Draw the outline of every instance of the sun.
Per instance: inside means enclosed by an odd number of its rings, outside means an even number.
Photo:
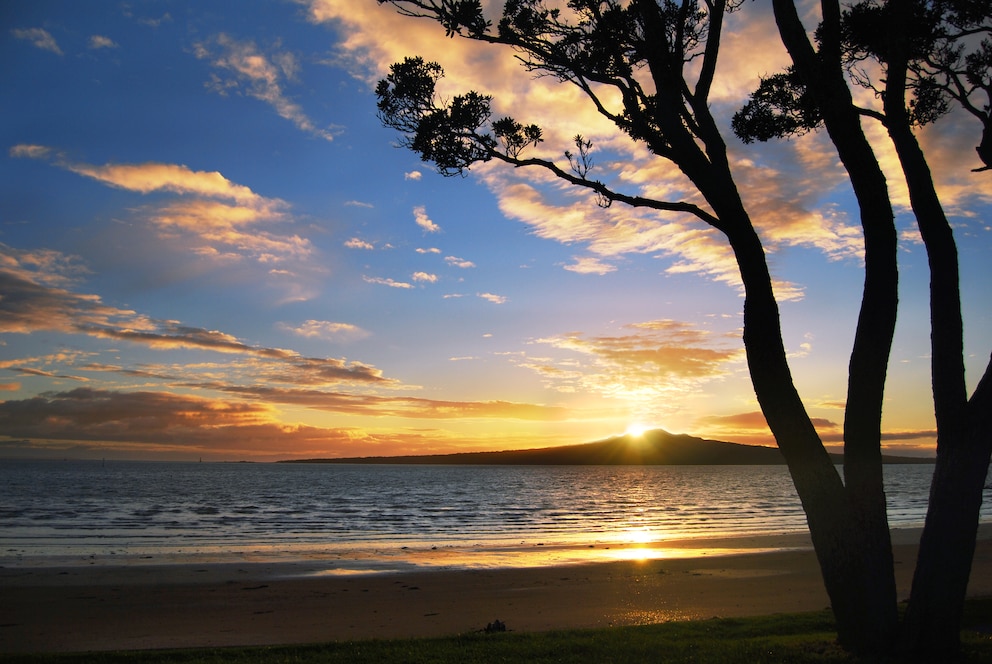
[[[625,431],[625,435],[635,438],[641,438],[650,427],[642,423],[635,422],[630,424],[629,424]]]

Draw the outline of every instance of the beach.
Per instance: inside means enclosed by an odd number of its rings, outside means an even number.
[[[342,640],[449,635],[481,630],[497,618],[514,632],[595,627],[817,610],[830,606],[807,535],[793,534],[655,543],[617,547],[590,546],[548,551],[539,546],[518,551],[517,566],[507,566],[514,552],[505,551],[488,567],[486,552],[441,550],[389,552],[344,560],[313,556],[294,559],[245,556],[239,561],[78,561],[72,564],[19,565],[0,567],[0,652],[62,652],[303,643]],[[893,531],[896,576],[901,600],[908,595],[919,532],[909,529]],[[992,596],[992,532],[982,526],[969,588],[970,596]]]

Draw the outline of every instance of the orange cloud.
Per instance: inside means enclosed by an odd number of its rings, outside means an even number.
[[[23,144],[10,149],[10,155],[19,157],[51,160],[55,165],[110,186],[143,194],[168,193],[184,197],[177,201],[155,204],[147,212],[148,219],[159,229],[160,237],[182,240],[182,250],[219,263],[237,262],[247,257],[262,265],[292,262],[295,269],[318,273],[324,269],[308,262],[315,250],[308,238],[269,230],[268,225],[292,222],[288,204],[280,199],[261,196],[246,186],[232,182],[218,172],[196,171],[184,165],[158,163],[93,165],[71,162],[48,147]],[[298,271],[278,270],[268,272],[274,276],[293,279],[288,300],[307,299],[311,294],[300,285]]]
[[[548,388],[567,393],[596,394],[642,408],[678,401],[680,397],[697,392],[703,383],[725,377],[743,358],[743,351],[738,344],[731,345],[729,337],[717,336],[683,322],[662,320],[624,326],[622,334],[589,336],[576,331],[533,341],[553,351],[544,356],[510,357],[511,361],[540,375]]]
[[[232,401],[148,391],[123,392],[80,388],[71,391],[45,394],[28,399],[0,402],[0,455],[83,454],[121,453],[132,457],[153,454],[158,457],[199,455],[216,458],[284,458],[441,453],[495,445],[492,441],[460,436],[436,429],[380,432],[350,428],[326,428],[280,422],[273,407],[257,401]],[[377,400],[371,397],[313,393],[314,407],[328,410],[439,419],[509,417],[545,419],[564,416],[564,410],[501,402],[468,403],[409,399]],[[245,393],[274,403],[306,401],[303,393]],[[512,447],[504,437],[499,443],[503,448]]]
[[[156,191],[167,191],[185,195],[190,194],[231,200],[243,204],[254,205],[264,200],[249,188],[232,182],[218,172],[194,171],[183,165],[157,163],[135,164],[107,164],[103,166],[97,166],[85,164],[65,163],[66,169],[116,187],[146,194]]]

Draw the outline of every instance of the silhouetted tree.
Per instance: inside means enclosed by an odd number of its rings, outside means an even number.
[[[955,102],[982,122],[982,141],[977,150],[981,159],[990,135],[989,102],[992,91],[992,17],[987,3],[970,0],[908,0],[859,2],[842,11],[835,0],[822,2],[823,21],[816,32],[818,49],[814,50],[791,2],[774,1],[779,29],[795,63],[789,71],[764,79],[750,101],[734,119],[734,130],[747,141],[791,135],[825,124],[840,151],[844,142],[831,129],[837,122],[836,112],[825,99],[831,93],[822,81],[847,76],[856,84],[875,91],[882,102],[882,111],[851,106],[843,112],[874,118],[884,124],[899,158],[930,265],[932,387],[938,434],[937,457],[928,513],[906,616],[903,643],[906,655],[929,661],[952,655],[958,650],[961,615],[972,563],[983,490],[992,444],[989,428],[992,399],[988,370],[970,400],[966,391],[957,249],[951,228],[936,191],[929,165],[913,131],[915,127],[938,120]]]
[[[636,207],[691,214],[724,234],[735,255],[745,290],[743,335],[750,375],[761,409],[787,462],[805,512],[843,646],[860,653],[889,654],[899,634],[893,566],[882,479],[880,438],[882,398],[898,303],[897,238],[884,176],[860,128],[860,120],[841,66],[829,67],[819,95],[803,97],[809,111],[793,113],[799,129],[812,129],[821,121],[810,114],[829,113],[828,129],[851,176],[865,238],[865,283],[850,365],[845,427],[845,477],[842,482],[797,393],[788,364],[766,256],[730,168],[727,145],[709,105],[726,13],[737,10],[744,0],[570,0],[565,10],[549,7],[541,0],[508,0],[496,26],[484,16],[479,0],[377,0],[395,5],[402,14],[440,21],[448,35],[512,46],[525,69],[578,87],[602,116],[658,157],[672,162],[693,184],[706,204],[661,200],[625,193],[591,178],[591,143],[580,135],[559,160],[526,156],[527,150],[545,140],[541,127],[508,117],[493,118],[490,96],[471,91],[442,102],[435,87],[443,73],[439,65],[412,57],[394,65],[376,90],[381,121],[403,133],[403,143],[446,175],[461,174],[475,163],[496,159],[511,165],[544,169],[564,181],[594,192],[604,207],[618,201]],[[792,86],[802,86],[805,79],[798,66],[786,75]],[[619,106],[611,106],[605,91],[619,95]],[[811,47],[804,57],[821,58]],[[829,56],[840,63],[840,52]]]

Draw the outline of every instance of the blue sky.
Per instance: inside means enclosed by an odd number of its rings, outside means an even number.
[[[742,296],[732,259],[721,237],[692,220],[614,206],[607,210],[542,175],[486,164],[464,178],[442,178],[404,149],[376,117],[373,85],[402,56],[420,54],[445,66],[449,92],[473,88],[494,94],[496,109],[545,126],[545,154],[559,159],[576,132],[594,139],[597,176],[628,192],[693,200],[694,193],[673,169],[619,136],[573,90],[527,76],[507,51],[446,37],[438,25],[401,17],[372,1],[315,0],[240,3],[162,2],[12,2],[0,9],[0,196],[0,456],[255,459],[507,449],[591,441],[642,426],[748,443],[771,444],[748,380],[740,339]],[[839,441],[848,356],[861,288],[860,234],[847,183],[824,136],[746,147],[727,133],[741,190],[768,247],[796,381],[826,441]],[[928,359],[927,267],[894,157],[879,127],[867,127],[889,176],[901,233],[901,308],[885,411],[886,443],[892,452],[928,454],[934,442]],[[992,328],[988,173],[972,174],[978,123],[955,114],[921,134],[961,248],[970,386],[987,363]],[[713,106],[726,122],[761,76],[779,70],[786,60],[765,7],[749,5],[730,22]]]

